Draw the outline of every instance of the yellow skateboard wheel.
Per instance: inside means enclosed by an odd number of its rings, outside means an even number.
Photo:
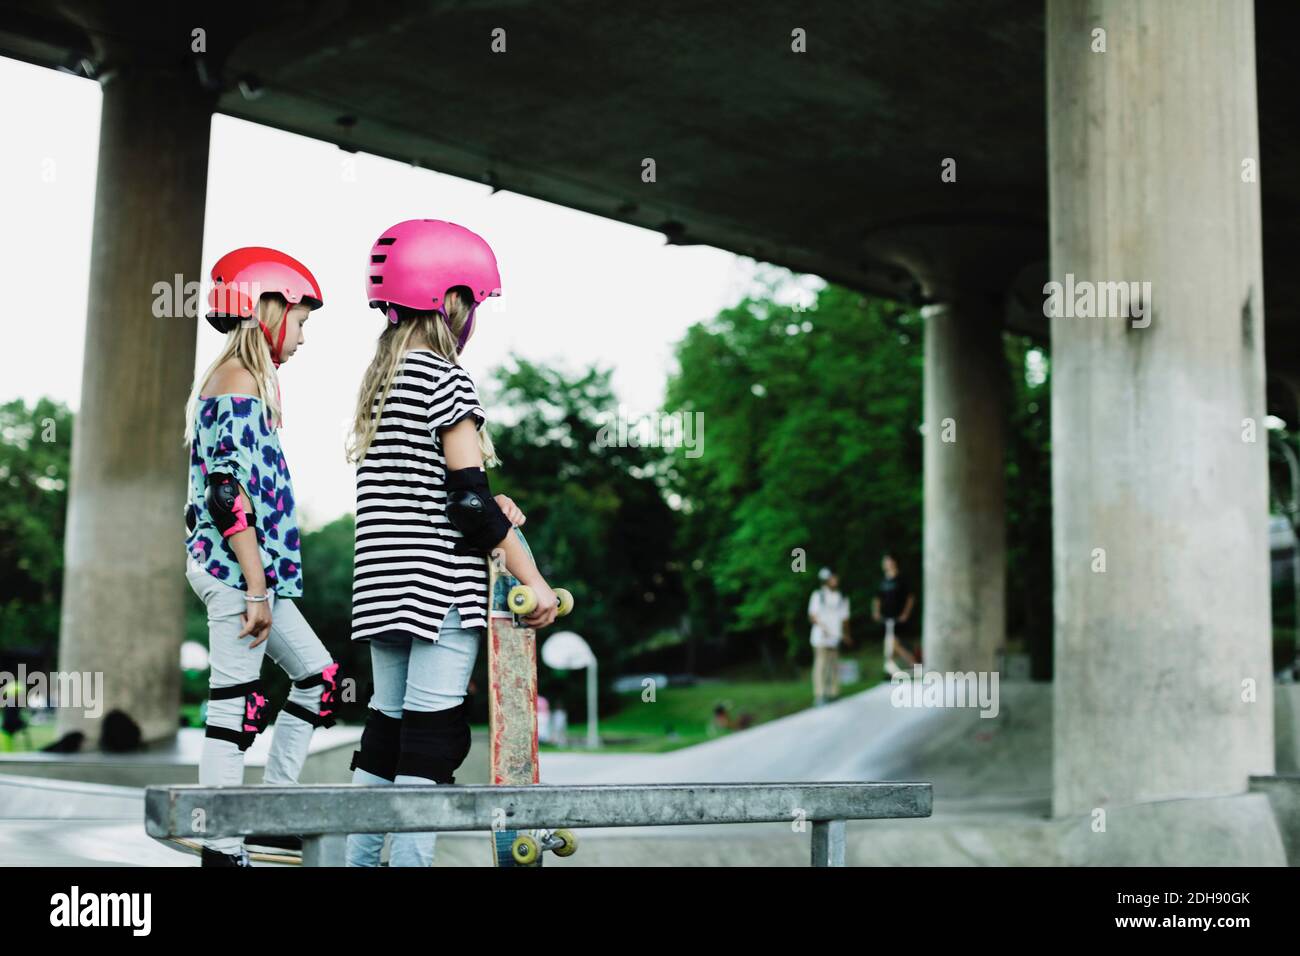
[[[575,834],[570,829],[559,829],[554,832],[553,836],[562,841],[562,845],[554,849],[555,856],[566,857],[573,855],[576,851],[577,847],[577,842]]]
[[[537,604],[536,597],[531,588],[525,585],[516,585],[510,589],[507,598],[507,603],[511,612],[518,615],[525,615],[530,613],[535,609]]]
[[[512,842],[512,856],[517,864],[524,865],[531,865],[536,862],[540,854],[538,843],[531,835],[521,834]]]
[[[511,588],[507,596],[507,605],[512,613],[518,615],[527,615],[536,609],[537,605],[536,597],[531,587],[524,585],[517,585]],[[574,604],[574,599],[570,591],[563,588],[556,588],[555,592],[558,599],[557,616],[564,616],[572,612]]]

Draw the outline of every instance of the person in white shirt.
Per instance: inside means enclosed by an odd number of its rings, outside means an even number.
[[[814,652],[813,677],[814,706],[822,706],[828,698],[833,699],[839,695],[839,673],[838,650],[842,639],[847,648],[852,646],[849,631],[850,601],[839,589],[838,576],[829,568],[824,568],[818,573],[823,585],[811,595],[808,607],[809,620],[812,625],[810,639]]]

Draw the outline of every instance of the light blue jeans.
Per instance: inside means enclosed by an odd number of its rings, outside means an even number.
[[[368,706],[390,717],[400,719],[404,710],[434,712],[459,706],[463,702],[485,628],[461,628],[458,610],[453,607],[445,617],[437,643],[416,639],[370,642],[374,693]],[[389,866],[432,866],[437,832],[392,833]],[[347,866],[379,867],[385,834],[350,834],[347,843]],[[433,785],[429,779],[400,774],[392,782],[359,768],[353,771],[353,783],[377,786],[394,785]]]

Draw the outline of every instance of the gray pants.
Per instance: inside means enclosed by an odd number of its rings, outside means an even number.
[[[238,638],[246,605],[245,592],[225,584],[191,561],[186,577],[191,587],[206,606],[209,629],[210,689],[216,689],[245,683],[259,678],[264,658],[268,654],[294,682],[318,674],[332,663],[332,657],[290,599],[271,597],[272,623],[270,637],[256,648],[250,647],[252,636]],[[313,725],[282,710],[275,721],[271,746],[263,776],[264,784],[296,784],[307,756]],[[199,784],[210,786],[236,786],[243,783],[244,754],[234,742],[205,737],[199,768]],[[244,717],[243,697],[208,701],[206,726],[241,730]],[[288,698],[314,713],[319,713],[322,687],[292,688]],[[224,853],[238,853],[243,842],[240,838],[204,840],[205,845]]]

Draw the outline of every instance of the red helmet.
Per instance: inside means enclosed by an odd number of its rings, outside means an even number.
[[[211,272],[213,286],[209,295],[208,322],[220,332],[229,332],[245,319],[255,316],[258,301],[264,293],[282,294],[290,305],[304,304],[313,310],[323,307],[323,300],[317,280],[301,262],[277,250],[265,247],[243,247],[228,253],[217,261]],[[273,358],[278,366],[286,327],[282,323],[278,343],[272,343],[268,331],[263,324],[262,329],[272,350]]]

